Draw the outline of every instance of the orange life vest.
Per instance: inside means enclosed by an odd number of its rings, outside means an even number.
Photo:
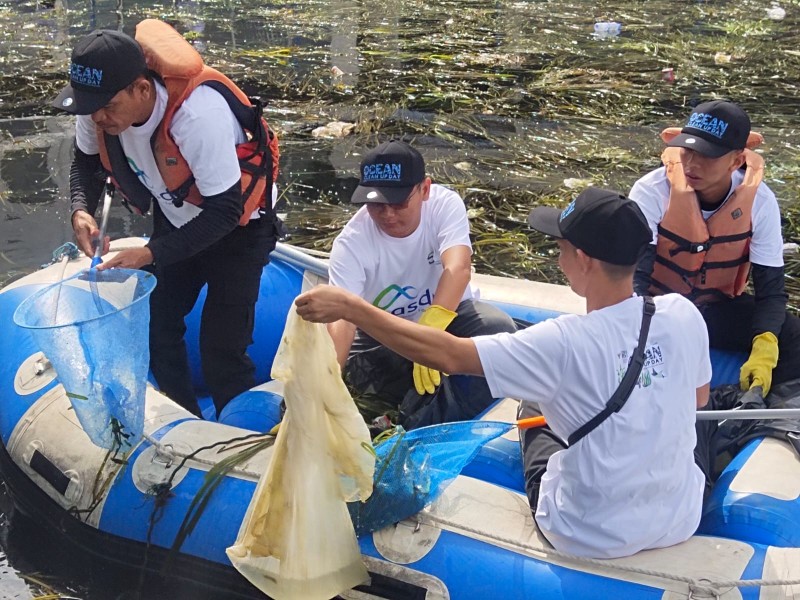
[[[174,204],[179,207],[184,201],[201,206],[203,201],[188,165],[170,134],[170,126],[175,113],[182,104],[199,85],[208,85],[223,96],[247,136],[247,141],[235,146],[240,165],[243,209],[239,224],[244,226],[257,208],[272,216],[272,186],[278,174],[279,149],[277,136],[270,130],[261,114],[261,105],[253,103],[231,80],[216,70],[204,64],[200,55],[179,33],[166,23],[153,19],[145,19],[137,25],[135,37],[144,51],[147,67],[157,75],[167,90],[168,98],[165,114],[151,141],[154,155],[159,171]],[[118,138],[97,130],[102,165],[111,174],[129,205],[142,214],[148,212],[153,196],[129,167]]]
[[[757,189],[763,177],[764,162],[760,156],[748,149],[744,151],[746,168],[743,181],[708,220],[703,219],[697,196],[686,180],[680,160],[680,148],[668,147],[663,151],[662,158],[670,185],[670,198],[664,217],[659,225],[656,257],[652,277],[651,294],[676,292],[688,297],[698,304],[708,303],[740,295],[746,287],[750,269],[749,248],[752,235],[752,208]]]

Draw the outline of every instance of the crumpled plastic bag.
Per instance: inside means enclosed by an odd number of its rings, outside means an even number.
[[[278,431],[270,464],[259,482],[244,519],[235,544],[226,551],[234,567],[258,588],[276,600],[301,600],[327,599],[368,580],[346,502],[368,498],[372,491],[375,462],[369,432],[342,380],[332,341],[324,325],[309,323],[300,318],[292,306],[271,375],[285,384],[286,413]]]

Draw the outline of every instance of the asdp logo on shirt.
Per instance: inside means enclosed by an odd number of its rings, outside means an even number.
[[[404,317],[412,315],[419,311],[426,306],[430,306],[432,302],[431,290],[427,289],[420,295],[414,286],[400,286],[396,284],[391,284],[379,293],[372,302],[373,305],[394,315]]]

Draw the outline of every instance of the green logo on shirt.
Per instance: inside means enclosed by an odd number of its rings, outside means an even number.
[[[395,284],[391,284],[381,291],[371,303],[382,310],[386,310],[397,316],[404,316],[412,314],[418,310],[423,306],[429,306],[432,302],[430,290],[426,289],[424,293],[418,297],[417,289],[412,286],[399,286]],[[403,298],[413,301],[404,306],[400,306],[394,309],[390,308]]]

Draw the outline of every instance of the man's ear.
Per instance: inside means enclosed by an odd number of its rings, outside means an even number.
[[[155,92],[154,87],[150,80],[146,77],[141,76],[135,83],[135,86],[143,97],[149,98]]]
[[[592,258],[582,250],[578,248],[575,248],[575,252],[577,256],[579,265],[584,273],[589,271],[595,259]]]
[[[743,167],[746,161],[745,152],[743,151],[739,151],[736,156],[733,163],[731,173]]]
[[[421,183],[422,191],[422,201],[426,201],[429,199],[430,191],[431,186],[432,182],[430,177],[426,177]]]

